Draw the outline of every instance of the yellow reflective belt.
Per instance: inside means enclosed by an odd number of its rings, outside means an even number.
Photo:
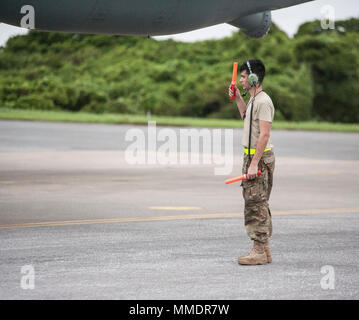
[[[250,153],[251,155],[255,154],[256,150],[257,149],[252,148],[250,149]],[[248,148],[244,148],[244,152],[247,156],[249,152],[248,151],[249,149]],[[266,152],[272,149],[273,148],[268,148],[263,151]]]

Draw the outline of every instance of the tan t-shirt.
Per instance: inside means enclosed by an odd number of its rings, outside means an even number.
[[[256,147],[257,141],[260,135],[259,120],[273,122],[275,109],[272,101],[270,97],[263,91],[262,91],[256,95],[253,105],[252,124],[251,145],[251,149]],[[244,131],[242,139],[242,145],[248,149],[249,135],[249,129],[250,115],[252,104],[252,97],[248,103],[246,109],[246,116],[244,120]],[[273,146],[269,138],[266,148],[272,148]]]

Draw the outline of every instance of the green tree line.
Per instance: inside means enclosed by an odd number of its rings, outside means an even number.
[[[238,109],[228,100],[228,88],[231,78],[233,61],[243,62],[248,59],[260,59],[266,64],[267,74],[263,86],[272,98],[276,109],[276,119],[293,121],[318,120],[353,123],[359,122],[359,51],[359,19],[337,21],[335,30],[323,30],[318,20],[301,25],[294,37],[290,38],[273,23],[267,37],[260,39],[250,39],[239,31],[224,39],[185,43],[170,40],[160,41],[151,38],[116,36],[54,33],[31,31],[27,34],[9,39],[5,47],[0,48],[0,106],[21,109],[61,110],[82,111],[101,113],[107,112],[118,113],[143,114],[149,111],[155,115],[219,118],[239,118]]]

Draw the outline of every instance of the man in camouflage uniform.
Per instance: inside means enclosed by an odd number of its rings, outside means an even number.
[[[269,246],[269,239],[272,234],[272,228],[271,213],[268,204],[273,183],[273,175],[275,164],[275,158],[273,150],[273,146],[270,140],[270,133],[271,127],[274,117],[274,107],[270,98],[262,89],[262,84],[265,74],[265,67],[261,60],[250,60],[242,64],[240,68],[241,75],[240,82],[243,88],[252,96],[247,105],[244,101],[237,87],[235,89],[235,100],[239,111],[244,122],[244,131],[242,142],[244,149],[244,153],[242,173],[248,173],[248,180],[244,180],[242,184],[243,188],[243,197],[245,202],[244,217],[245,225],[248,235],[253,242],[253,247],[249,254],[238,258],[238,264],[251,265],[264,264],[272,262],[272,258]],[[228,95],[233,96],[231,88]],[[262,171],[260,175],[257,174],[258,170]],[[256,77],[251,78],[253,73]]]

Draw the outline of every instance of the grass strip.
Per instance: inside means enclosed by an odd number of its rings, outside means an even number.
[[[0,108],[0,119],[7,120],[49,121],[56,122],[72,122],[93,123],[116,124],[134,124],[145,125],[149,122],[146,115],[116,114],[109,113],[99,114],[81,112],[59,111],[49,111],[35,110]],[[243,122],[238,119],[219,119],[203,118],[181,117],[157,116],[152,115],[151,120],[156,122],[157,125],[170,126],[208,127],[211,128],[243,128]],[[312,131],[352,132],[359,133],[359,124],[349,124],[311,121],[305,122],[274,121],[273,126],[273,130],[289,130]]]

